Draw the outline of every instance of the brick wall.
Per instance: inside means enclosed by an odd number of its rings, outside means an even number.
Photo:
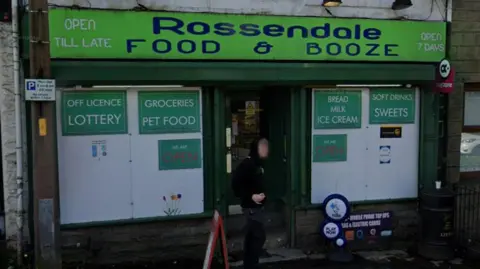
[[[454,0],[453,3],[453,10],[451,40],[450,55],[453,65],[456,70],[456,76],[455,91],[449,95],[448,124],[448,131],[447,174],[447,179],[451,182],[457,182],[459,178],[460,150],[460,144],[463,121],[464,100],[463,91],[464,83],[475,82],[480,82],[480,1],[470,0]]]

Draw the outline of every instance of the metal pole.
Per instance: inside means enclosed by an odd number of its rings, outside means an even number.
[[[33,173],[34,225],[35,241],[35,267],[39,269],[61,269],[59,215],[57,152],[55,124],[55,102],[30,102],[31,112],[32,138],[32,145],[33,159],[32,163]],[[48,11],[48,0],[30,0],[29,4],[30,42],[30,78],[47,79],[51,77]]]

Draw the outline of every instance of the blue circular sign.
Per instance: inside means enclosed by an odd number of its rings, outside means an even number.
[[[341,225],[337,223],[329,221],[326,221],[322,223],[321,228],[321,233],[326,239],[331,240],[335,240],[335,239],[340,237],[343,234]]]
[[[351,210],[349,202],[343,195],[339,194],[332,194],[325,198],[323,205],[323,210],[325,218],[333,222],[342,222],[350,216],[350,212]]]

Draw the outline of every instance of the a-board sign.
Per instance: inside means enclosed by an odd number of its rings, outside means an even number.
[[[227,246],[224,228],[223,220],[218,211],[215,210],[212,222],[212,226],[210,234],[203,265],[202,269],[210,269],[211,265],[214,255],[217,242],[220,236],[221,249],[223,258],[224,268],[229,269],[230,268],[228,258]]]

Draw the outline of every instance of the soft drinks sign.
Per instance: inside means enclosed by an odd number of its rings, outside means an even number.
[[[435,83],[434,91],[436,92],[443,93],[449,93],[453,91],[454,87],[454,81],[455,73],[454,69],[450,64],[448,60],[444,59],[439,63]]]

